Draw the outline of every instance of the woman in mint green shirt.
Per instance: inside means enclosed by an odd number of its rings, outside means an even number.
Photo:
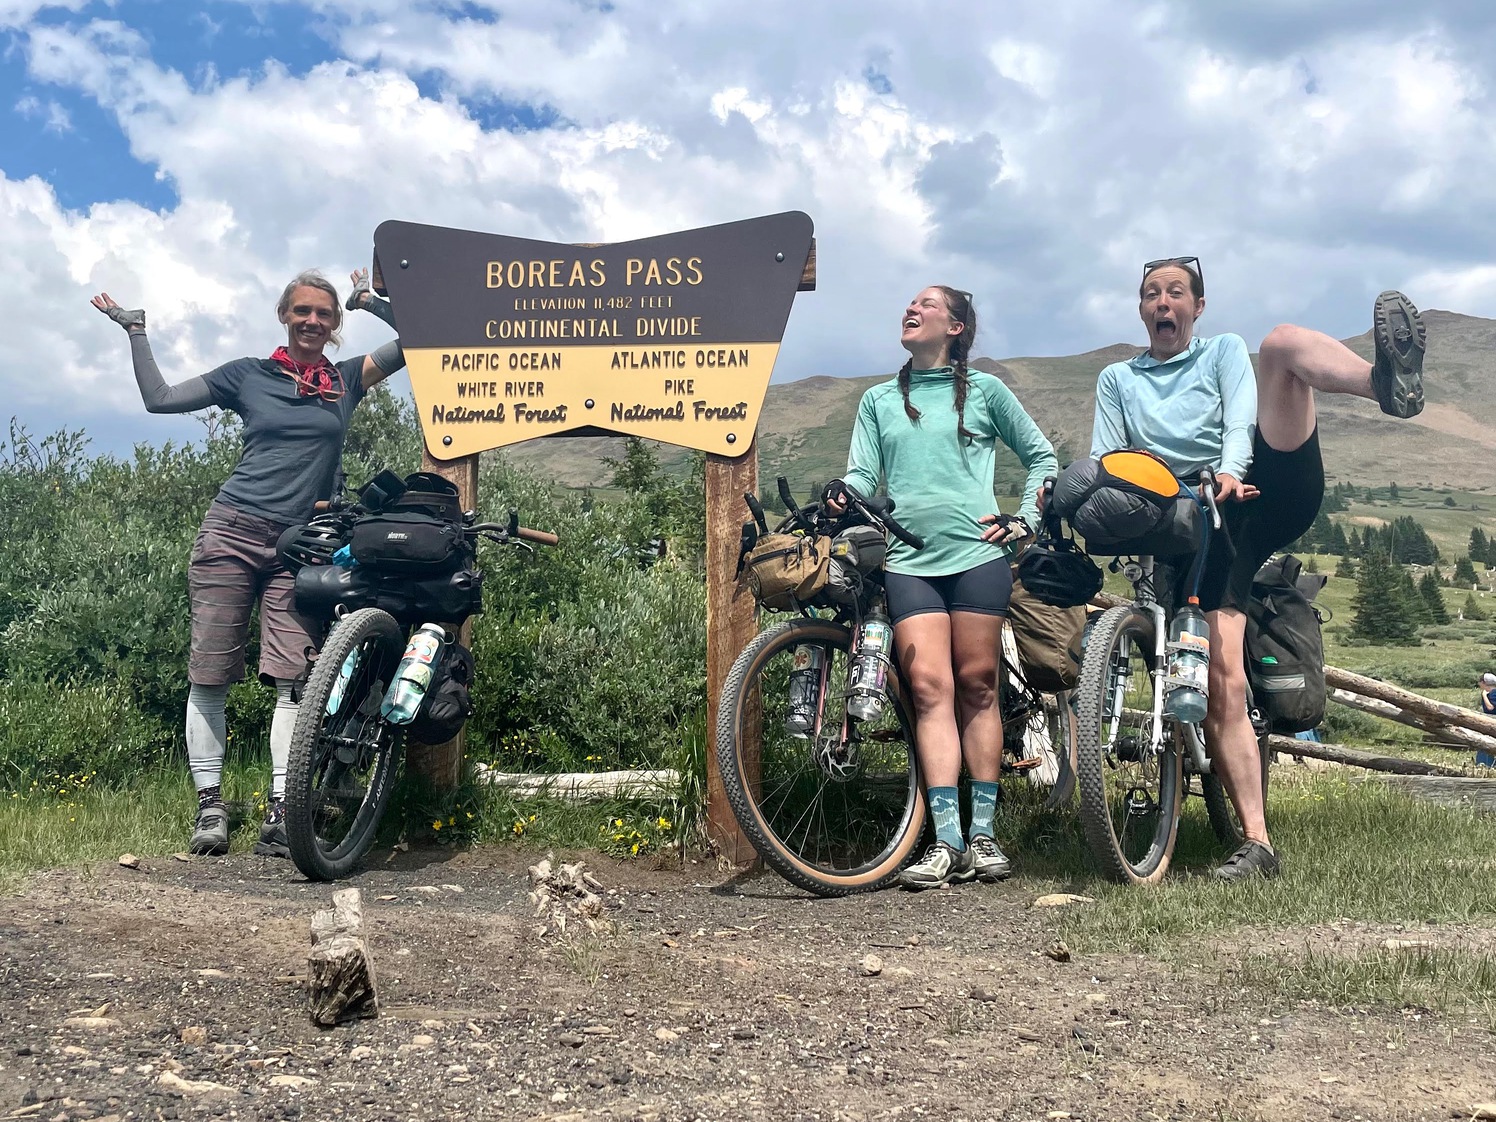
[[[924,289],[905,309],[900,342],[911,355],[895,379],[869,389],[860,402],[844,481],[868,496],[884,481],[902,523],[927,543],[920,552],[894,540],[888,556],[886,584],[898,661],[913,700],[918,758],[928,790],[937,839],[925,856],[900,875],[905,887],[924,888],[975,877],[992,880],[1008,875],[1009,863],[993,839],[993,822],[1002,749],[1002,729],[997,697],[997,673],[1001,634],[1011,588],[1010,547],[1037,522],[1037,493],[1044,479],[1058,470],[1053,447],[1001,380],[966,366],[977,324],[970,294],[941,285]],[[997,442],[1014,450],[1028,473],[1017,518],[999,513],[993,489]],[[963,756],[973,784],[972,822],[966,835],[962,831],[956,792]]]

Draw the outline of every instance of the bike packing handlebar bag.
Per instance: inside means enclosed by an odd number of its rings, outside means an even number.
[[[340,565],[307,566],[295,575],[294,594],[297,611],[310,618],[325,621],[335,618],[340,608],[345,611],[374,606],[388,612],[404,626],[436,619],[456,626],[482,610],[482,573],[471,567],[470,557],[467,564],[451,572],[432,576],[380,575],[362,565],[351,569]]]
[[[1321,615],[1311,600],[1327,581],[1323,575],[1302,573],[1299,559],[1289,554],[1269,559],[1255,574],[1246,610],[1248,618],[1246,633],[1247,670],[1255,704],[1273,732],[1289,734],[1317,728],[1324,718],[1326,699]]]
[[[872,525],[854,525],[839,532],[831,541],[831,560],[827,570],[826,597],[837,604],[850,605],[856,602],[862,594],[866,576],[883,568],[888,550],[887,538],[881,530]]]
[[[399,510],[367,516],[354,523],[350,545],[352,556],[360,565],[376,569],[382,574],[429,575],[457,568],[463,553],[464,535],[460,524],[420,511]]]
[[[1056,511],[1084,541],[1087,553],[1168,556],[1192,552],[1200,545],[1200,505],[1160,458],[1146,451],[1129,449],[1106,453],[1101,457],[1076,460],[1061,471],[1054,484],[1053,499]]]
[[[771,533],[760,536],[744,558],[741,578],[762,607],[776,611],[792,611],[809,602],[827,586],[832,538],[826,535],[810,536],[793,534]]]

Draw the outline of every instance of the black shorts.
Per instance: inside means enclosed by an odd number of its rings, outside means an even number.
[[[1286,453],[1269,447],[1259,434],[1254,436],[1253,463],[1244,480],[1260,489],[1258,498],[1242,503],[1233,502],[1222,508],[1224,529],[1213,533],[1200,591],[1200,602],[1203,612],[1229,607],[1244,611],[1250,598],[1252,581],[1259,568],[1273,554],[1302,536],[1310,528],[1322,504],[1325,481],[1317,428],[1298,449]],[[1189,591],[1181,586],[1179,603]]]
[[[949,614],[957,611],[1000,616],[1007,615],[1012,588],[1011,561],[1005,556],[956,574],[936,577],[928,577],[886,572],[885,581],[889,613],[894,623],[915,615],[936,612]]]

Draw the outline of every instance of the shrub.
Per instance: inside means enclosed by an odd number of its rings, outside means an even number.
[[[24,790],[32,784],[53,776],[83,775],[112,780],[131,777],[169,758],[174,735],[161,723],[151,718],[135,705],[127,688],[116,682],[92,682],[63,689],[38,678],[0,679],[0,789]]]

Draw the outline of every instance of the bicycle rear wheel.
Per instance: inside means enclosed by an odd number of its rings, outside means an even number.
[[[1081,669],[1076,716],[1076,768],[1081,799],[1081,817],[1087,840],[1107,876],[1125,883],[1155,883],[1165,874],[1176,841],[1181,794],[1181,764],[1177,734],[1168,728],[1159,751],[1155,751],[1153,717],[1155,624],[1151,614],[1131,605],[1108,608],[1092,630]]]
[[[912,725],[893,678],[884,715],[864,723],[844,719],[851,635],[847,628],[822,619],[792,620],[763,632],[737,657],[724,685],[717,716],[716,751],[723,785],[740,827],[766,863],[789,881],[821,896],[837,896],[873,890],[889,884],[913,855],[924,826],[925,797],[919,781]],[[817,647],[825,657],[816,729],[808,739],[798,738],[785,729],[789,706],[789,677],[797,646]]]
[[[349,614],[334,627],[322,649],[302,696],[289,756],[286,793],[286,829],[291,856],[301,873],[314,880],[333,880],[348,875],[371,845],[398,771],[405,729],[385,722],[378,710],[402,655],[404,635],[394,618],[382,610],[367,607]]]

